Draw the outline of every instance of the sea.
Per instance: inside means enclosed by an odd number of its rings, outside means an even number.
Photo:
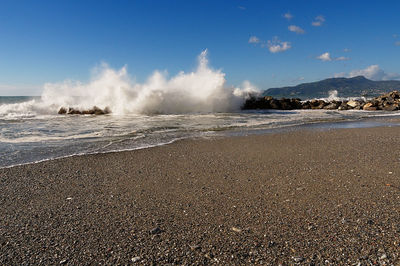
[[[7,167],[76,155],[100,153],[141,149],[171,143],[177,140],[191,138],[211,138],[225,136],[235,136],[273,132],[308,126],[321,128],[357,127],[380,125],[380,122],[367,122],[369,118],[374,118],[390,116],[400,116],[400,112],[381,112],[318,110],[292,110],[288,111],[264,110],[225,112],[198,112],[179,114],[128,114],[86,115],[59,115],[56,108],[49,113],[36,112],[34,106],[41,106],[41,97],[23,97],[0,97],[0,167]]]
[[[206,49],[198,57],[198,64],[195,69],[187,72],[181,71],[171,76],[165,71],[155,70],[145,81],[138,81],[128,73],[126,65],[120,69],[113,69],[105,63],[93,70],[90,80],[84,82],[71,80],[44,84],[39,97],[18,96],[0,96],[0,167],[7,167],[76,155],[113,152],[140,149],[168,144],[181,139],[194,138],[209,138],[280,132],[300,127],[316,127],[320,128],[343,127],[361,127],[381,125],[380,122],[370,122],[372,118],[391,116],[400,118],[400,112],[380,112],[324,110],[292,110],[288,111],[264,110],[243,111],[239,108],[250,95],[262,95],[262,91],[248,81],[244,81],[240,86],[230,86],[223,71],[209,67]],[[94,107],[111,110],[109,115],[58,115],[60,108],[73,108],[79,110],[87,110]],[[333,91],[326,100],[341,100],[340,95]]]

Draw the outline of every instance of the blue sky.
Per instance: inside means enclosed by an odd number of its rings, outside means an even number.
[[[211,66],[226,73],[227,84],[237,86],[247,79],[261,89],[309,82],[335,76],[349,77],[362,74],[372,79],[400,79],[400,21],[398,17],[400,10],[400,1],[248,1],[242,0],[220,1],[130,1],[116,0],[44,1],[0,0],[0,95],[39,95],[45,82],[59,82],[67,79],[85,81],[90,79],[91,69],[104,62],[117,69],[127,65],[129,74],[139,82],[143,81],[156,70],[167,70],[170,76],[182,71],[190,71],[196,68],[196,58],[204,49],[208,49]]]

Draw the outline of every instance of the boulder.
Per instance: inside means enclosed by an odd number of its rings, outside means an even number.
[[[370,111],[375,110],[385,110],[389,111],[400,110],[400,92],[396,91],[391,92],[377,97],[366,102],[362,100],[338,101],[334,101],[326,102],[323,100],[316,99],[304,102],[297,98],[282,98],[279,100],[269,96],[259,97],[252,95],[247,99],[241,109],[276,109],[281,110],[304,109],[321,109],[332,110],[336,109],[341,110],[347,110],[351,109],[358,110],[366,110]],[[107,108],[103,109],[103,110],[95,106],[91,109],[81,111],[70,108],[69,109],[61,108],[59,111],[60,114],[68,113],[69,114],[94,114],[98,115],[110,113],[111,111]]]
[[[264,99],[265,101],[269,101],[275,99],[271,96],[265,96]]]
[[[72,107],[68,108],[68,111],[65,107],[61,107],[58,112],[58,114],[72,114],[89,115],[87,114],[94,115],[102,115],[111,113],[111,111],[109,107],[102,109],[96,106],[93,107],[93,108],[85,110],[82,110],[76,109]]]
[[[338,109],[338,108],[341,104],[341,102],[336,101],[332,101],[332,102],[328,104],[325,107],[324,105],[324,109],[330,110],[334,110]]]
[[[291,99],[282,98],[280,101],[280,103],[281,109],[286,110],[290,110],[295,109],[292,106]]]
[[[338,108],[338,110],[348,110],[349,108],[349,107],[346,102],[343,102]]]
[[[386,105],[382,107],[382,110],[387,111],[395,111],[399,109],[399,106],[395,104],[391,104],[393,105]]]
[[[324,106],[328,104],[325,101],[321,100],[312,100],[310,101],[311,109],[323,109]]]
[[[396,100],[399,100],[400,98],[400,92],[398,91],[393,91],[387,94],[387,95],[391,97]]]
[[[68,111],[67,114],[82,114],[82,112],[81,111],[70,107],[69,109],[68,107]]]
[[[293,109],[301,109],[302,107],[301,99],[297,98],[294,98],[290,99],[290,102]]]
[[[61,107],[58,112],[58,114],[66,114],[67,113],[67,109],[63,107]]]
[[[306,101],[301,103],[302,107],[302,109],[311,109],[311,106],[309,101]]]
[[[377,110],[377,107],[375,106],[374,105],[372,102],[370,102],[366,103],[363,107],[363,110],[369,111],[373,111]]]
[[[355,100],[351,100],[347,102],[347,105],[351,107],[352,108],[354,108],[360,105],[360,102]]]
[[[272,109],[281,109],[281,105],[280,101],[276,99],[273,99],[269,101],[270,107]]]

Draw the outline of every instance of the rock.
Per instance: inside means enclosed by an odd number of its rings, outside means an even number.
[[[82,112],[76,109],[70,107],[69,109],[68,107],[68,111],[67,114],[82,114]]]
[[[264,100],[269,101],[273,100],[274,98],[271,96],[266,96],[265,95]]]
[[[138,262],[142,259],[138,256],[131,258],[131,261],[134,263]]]
[[[400,94],[397,90],[392,92],[385,94],[370,100],[366,103],[364,100],[336,101],[325,102],[324,100],[315,99],[308,101],[301,101],[301,99],[295,98],[286,98],[276,99],[270,96],[259,97],[252,95],[247,99],[242,107],[243,110],[254,109],[276,109],[281,110],[304,109],[318,109],[335,110],[333,109],[344,110],[352,109],[359,110],[365,110],[369,111],[378,110],[394,111],[400,109]],[[71,108],[66,111],[66,109],[62,110],[60,108],[60,113],[66,112],[73,114],[95,114],[97,115],[110,113],[111,111],[109,108],[101,109],[95,106],[92,109],[81,111]]]
[[[373,111],[377,110],[377,109],[376,105],[375,107],[373,103],[369,102],[370,103],[366,103],[363,107],[363,110],[369,111]]]
[[[400,99],[400,92],[398,91],[393,91],[387,94],[389,95],[389,96],[395,99]]]
[[[192,251],[196,250],[200,250],[202,248],[198,245],[191,245],[190,247]]]
[[[232,227],[231,230],[235,232],[240,233],[242,232],[242,229],[236,227]]]
[[[279,100],[273,99],[269,101],[270,108],[273,109],[281,109],[281,104]]]
[[[292,104],[293,109],[301,109],[302,107],[301,99],[297,98],[292,99],[290,100],[291,102],[291,106]]]
[[[348,107],[347,102],[346,104],[345,102],[341,104],[338,108],[338,110],[348,110],[349,109],[349,105]]]
[[[68,262],[68,259],[64,259],[59,262],[60,265],[65,264]]]
[[[399,109],[398,105],[394,104],[390,105],[384,105],[382,108],[382,110],[387,111],[394,111]]]
[[[162,230],[158,227],[156,227],[150,230],[150,234],[158,234],[162,233]]]
[[[360,102],[353,100],[351,100],[347,102],[347,105],[353,108],[354,108],[360,105]]]
[[[292,106],[291,99],[282,98],[280,101],[280,105],[281,107],[280,109],[286,110],[290,110],[295,109]]]
[[[302,109],[311,109],[311,106],[309,101],[305,101],[307,102],[303,102],[302,105]]]
[[[61,107],[58,112],[58,114],[66,114],[67,113],[67,109],[63,107]]]
[[[68,108],[68,111],[65,107],[61,107],[58,112],[58,114],[70,114],[93,115],[102,115],[111,113],[111,111],[109,107],[104,107],[106,108],[102,109],[96,106],[95,106],[90,109],[84,110],[79,110],[72,107]]]
[[[327,104],[326,102],[322,100],[317,100],[315,99],[310,101],[311,109],[323,109],[323,107]]]
[[[304,258],[300,256],[295,256],[297,257],[293,257],[294,262],[299,263],[303,261],[304,259]]]
[[[338,109],[338,108],[341,104],[341,102],[334,101],[328,104],[329,105],[324,106],[324,109],[329,110],[333,110]]]

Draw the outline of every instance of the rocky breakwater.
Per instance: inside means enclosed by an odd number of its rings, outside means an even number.
[[[327,101],[319,99],[316,99],[304,101],[298,98],[292,98],[290,99],[286,98],[276,99],[270,96],[260,97],[250,97],[242,107],[243,110],[258,109],[275,109],[282,110],[305,109],[315,109],[338,110],[360,110],[373,111],[377,110],[392,111],[400,110],[400,92],[396,91],[391,92],[369,100],[358,99],[354,100],[344,100],[342,101],[338,100]]]
[[[95,106],[90,109],[88,109],[82,110],[70,107],[68,109],[64,107],[61,107],[58,112],[58,114],[67,114],[74,115],[72,114],[87,115],[102,115],[111,113],[111,110],[107,107],[103,109],[100,108],[96,106]]]

